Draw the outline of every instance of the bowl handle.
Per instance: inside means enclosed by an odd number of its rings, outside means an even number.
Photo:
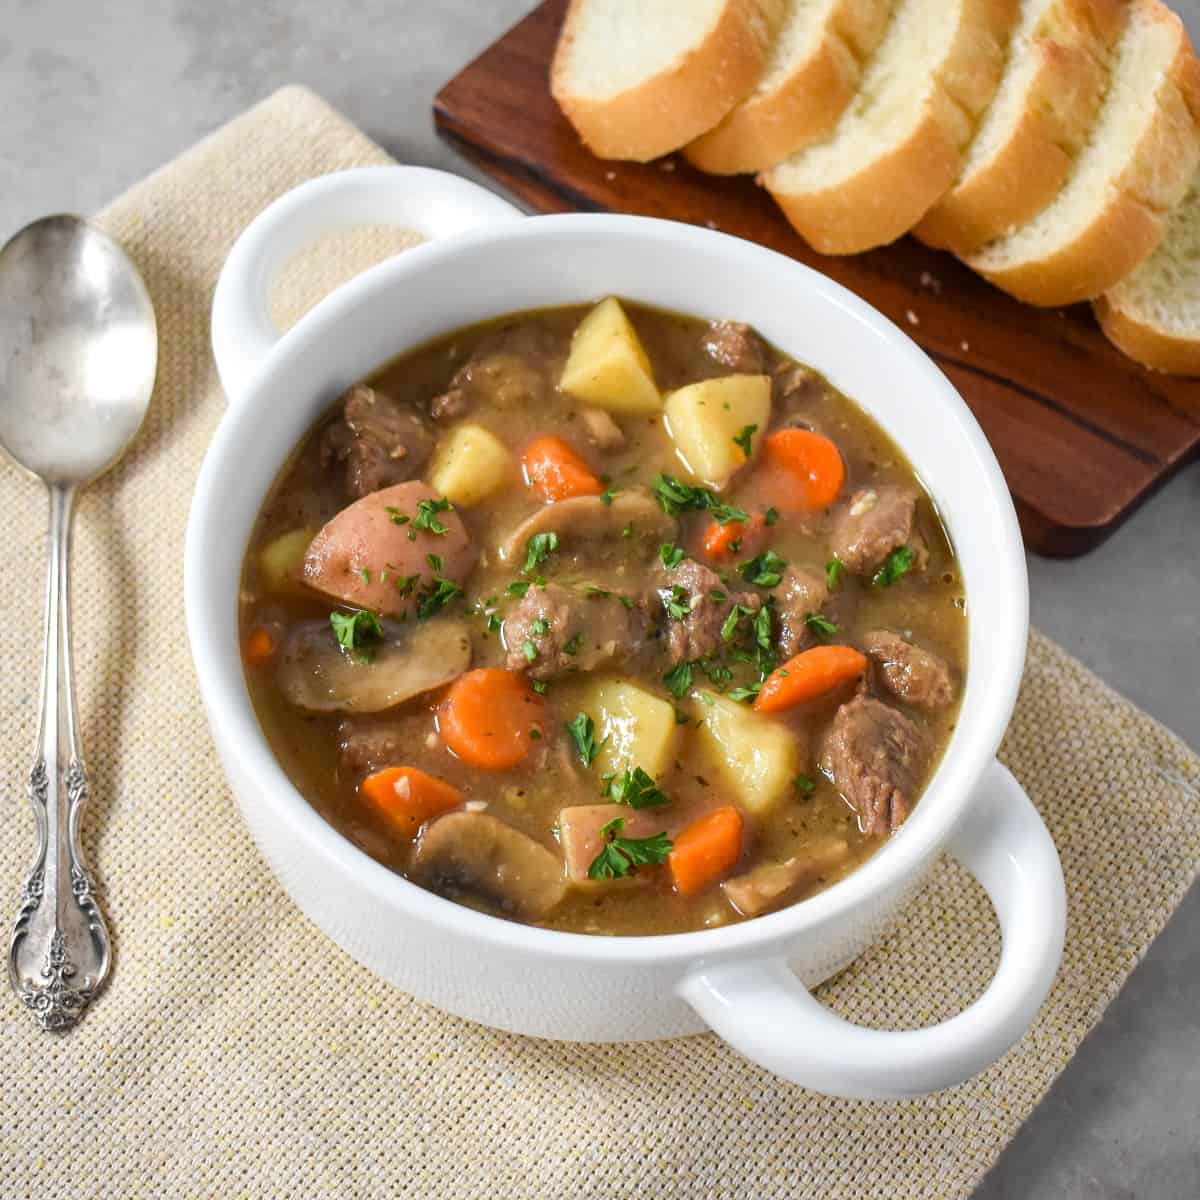
[[[220,274],[213,300],[212,331],[214,355],[226,396],[232,402],[244,393],[246,385],[281,334],[270,316],[270,291],[280,271],[300,248],[323,234],[364,225],[394,225],[409,228],[429,239],[446,237],[484,224],[521,217],[520,210],[485,189],[450,173],[427,168],[392,166],[345,170],[309,180],[276,199],[257,216],[237,239]]]
[[[698,967],[681,983],[681,995],[713,1030],[748,1058],[788,1080],[823,1093],[857,1099],[895,1099],[916,1096],[962,1083],[993,1063],[1025,1033],[1050,989],[1060,962],[1065,934],[1066,898],[1060,862],[1049,833],[1028,797],[1005,768],[994,762],[980,785],[980,792],[946,848],[986,889],[999,919],[1004,944],[996,974],[983,995],[965,1011],[943,1023],[912,1031],[881,1031],[857,1026],[839,1017],[815,1000],[781,958]],[[930,959],[929,971],[953,969],[953,964]]]

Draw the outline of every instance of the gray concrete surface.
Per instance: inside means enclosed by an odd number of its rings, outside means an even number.
[[[315,88],[401,159],[477,174],[433,134],[428,107],[435,88],[526,10],[532,0],[259,0],[119,0],[86,4],[64,0],[0,0],[0,240],[28,220],[52,210],[90,211],[280,84],[299,81]],[[1200,1196],[1200,894],[1193,892],[1096,1030],[977,1193],[981,1200],[1172,1200]],[[1080,561],[1030,560],[1034,621],[1121,691],[1200,747],[1200,471],[1193,467],[1174,480],[1106,545]],[[1200,0],[1177,0],[1195,32],[1200,33]]]

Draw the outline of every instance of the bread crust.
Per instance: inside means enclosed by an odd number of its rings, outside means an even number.
[[[1157,0],[1138,0],[1154,8],[1156,18],[1176,25],[1178,42],[1175,57],[1160,82],[1156,116],[1109,192],[1107,202],[1079,235],[1042,258],[1018,262],[1006,267],[988,266],[979,255],[963,256],[966,263],[994,284],[1025,302],[1041,306],[1065,305],[1096,298],[1138,267],[1155,250],[1165,231],[1167,211],[1183,197],[1200,162],[1200,66],[1180,19]]]
[[[571,93],[566,76],[566,62],[580,15],[589,0],[572,0],[551,66],[551,92],[587,147],[601,158],[648,161],[682,147],[716,124],[754,87],[766,63],[770,43],[783,17],[783,0],[727,0],[723,12],[701,44],[679,57],[672,65],[634,87],[602,100]]]
[[[1125,0],[1064,0],[1047,14],[1049,30],[1035,38],[1030,49],[1040,60],[1027,92],[1024,109],[1008,140],[986,164],[959,181],[915,228],[914,235],[927,244],[961,254],[973,253],[987,242],[1027,222],[1050,203],[1066,181],[1071,165],[1101,104],[1108,79],[1108,53],[1119,36],[1127,9]]]
[[[735,108],[716,126],[686,147],[684,156],[698,168],[714,174],[731,174],[764,170],[830,131],[853,98],[861,76],[862,60],[872,52],[882,38],[894,0],[840,0],[831,11],[818,44],[777,87],[762,96],[752,96]]]
[[[1122,353],[1145,366],[1165,373],[1187,376],[1200,376],[1200,339],[1195,340],[1169,333],[1135,318],[1115,305],[1106,294],[1093,301],[1093,309],[1104,334]]]
[[[945,60],[934,74],[923,114],[905,139],[852,175],[830,187],[808,192],[788,191],[783,165],[760,178],[797,231],[815,248],[826,254],[854,254],[892,241],[913,227],[953,182],[961,167],[963,154],[978,113],[987,105],[999,79],[1003,60],[1002,43],[1017,16],[1016,0],[965,0],[959,30]]]

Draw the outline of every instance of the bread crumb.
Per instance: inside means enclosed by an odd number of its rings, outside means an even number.
[[[920,322],[918,315],[911,309],[907,309],[905,315],[908,322],[911,326],[918,326]]]

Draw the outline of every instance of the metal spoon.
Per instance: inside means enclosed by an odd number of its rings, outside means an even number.
[[[74,1025],[106,979],[110,965],[109,936],[80,847],[79,828],[89,788],[76,723],[70,644],[69,559],[72,513],[77,492],[113,465],[139,431],[150,400],[157,365],[157,328],[150,297],[136,269],[117,243],[80,218],[65,215],[43,218],[20,231],[0,251],[0,449],[47,486],[49,497],[49,559],[38,755],[28,783],[37,823],[38,851],[23,891],[10,945],[8,966],[11,985],[44,1030],[64,1030]]]

